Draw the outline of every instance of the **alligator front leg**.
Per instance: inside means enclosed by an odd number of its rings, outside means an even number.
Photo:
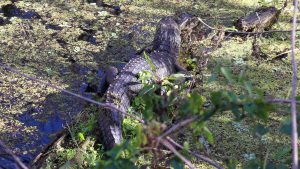
[[[98,91],[97,90],[98,95],[103,96],[104,94],[107,90],[109,86],[113,81],[115,77],[116,77],[119,72],[118,68],[112,66],[108,66],[106,70],[104,75],[99,84]]]

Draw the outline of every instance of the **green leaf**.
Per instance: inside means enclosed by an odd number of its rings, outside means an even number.
[[[238,164],[238,161],[233,159],[231,159],[227,161],[226,164],[228,169],[236,169]]]
[[[249,113],[250,115],[254,115],[254,113],[256,109],[256,105],[252,103],[247,103],[249,104],[244,104],[244,106],[243,106],[245,111]]]
[[[151,71],[145,70],[143,70],[139,72],[138,74],[139,80],[143,83],[141,84],[147,85],[145,84],[150,84],[150,83],[154,77],[153,73]]]
[[[245,87],[250,97],[253,95],[253,90],[252,92],[253,88],[250,82],[248,81],[247,80],[244,84]]]
[[[170,79],[174,79],[175,80],[179,78],[184,78],[188,75],[186,75],[182,73],[176,73],[171,75],[167,78]]]
[[[144,56],[147,62],[150,66],[153,72],[156,72],[157,71],[155,66],[150,58],[144,50]]]
[[[255,131],[255,135],[257,135],[261,137],[262,136],[269,132],[268,128],[265,128],[262,124],[258,124],[255,126],[255,130],[253,131]]]
[[[176,159],[173,159],[171,162],[171,167],[174,169],[184,169],[184,165],[183,162]]]
[[[68,160],[67,163],[66,161],[64,165],[59,167],[61,169],[68,169],[72,168],[71,162]]]
[[[291,119],[288,119],[284,121],[280,129],[280,132],[285,134],[291,136]]]
[[[280,132],[285,134],[291,136],[291,131],[292,133],[291,126],[291,119],[289,118],[287,119],[285,119],[281,126],[280,131]],[[298,124],[300,120],[300,119],[299,115],[297,118]],[[300,125],[298,125],[297,128],[298,131],[300,131]],[[297,136],[300,137],[300,135]]]
[[[213,135],[209,129],[205,126],[203,128],[203,134],[206,138],[209,143],[212,144],[214,143],[214,139]]]
[[[233,91],[228,91],[227,94],[228,97],[230,102],[236,103],[238,101],[237,96]]]
[[[117,169],[137,169],[137,168],[133,162],[131,161],[129,160],[131,159],[123,159],[119,160],[113,162],[115,163]],[[115,169],[115,167],[114,167],[111,169]]]
[[[183,113],[188,114],[188,113],[197,114],[201,115],[203,112],[201,111],[203,108],[203,106],[205,98],[202,96],[196,93],[191,93],[191,94],[187,101],[182,105],[181,110]]]
[[[238,82],[241,83],[245,81],[244,71],[242,70],[239,75],[238,78]]]
[[[228,81],[230,83],[234,83],[234,80],[230,69],[226,67],[221,67],[221,71],[222,73]]]
[[[219,105],[222,101],[222,94],[224,94],[220,91],[216,92],[212,92],[211,95],[211,100],[214,105]]]
[[[150,93],[156,90],[158,86],[156,85],[147,85],[139,92],[139,96],[142,96],[148,94],[146,93]]]
[[[78,135],[80,141],[84,141],[85,139],[84,134],[81,132],[79,132]]]
[[[137,145],[135,146],[146,145],[148,141],[146,135],[145,137],[145,132],[144,134],[143,129],[141,125],[138,125],[134,128],[136,128],[136,136],[134,140],[135,141]]]
[[[185,141],[183,145],[184,148],[183,149],[187,151],[188,151],[190,147],[189,142]]]
[[[208,83],[210,83],[218,80],[218,77],[214,74],[212,74],[208,79]]]
[[[270,113],[267,113],[273,109],[273,106],[271,104],[267,103],[262,99],[255,99],[254,102],[256,108],[254,113],[255,113],[256,116],[265,121],[269,120],[268,119],[268,114]]]
[[[106,152],[107,155],[111,157],[111,158],[116,160],[117,159],[121,156],[122,151],[128,147],[129,142],[127,139],[126,141],[119,145],[114,146],[110,151]]]
[[[277,160],[280,160],[285,158],[285,157],[289,156],[292,150],[291,147],[285,147],[283,148],[277,149],[276,153],[275,151],[275,156],[273,157]]]
[[[241,112],[239,107],[237,105],[233,105],[231,108],[232,113],[235,115],[236,120],[240,120],[244,117],[243,116],[242,112]]]
[[[259,161],[254,159],[255,160],[251,160],[246,163],[246,166],[243,167],[243,169],[260,169],[260,162]]]

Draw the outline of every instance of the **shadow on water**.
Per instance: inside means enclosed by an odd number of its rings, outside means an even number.
[[[25,11],[18,8],[13,4],[9,4],[2,6],[0,13],[1,11],[5,17],[18,17],[22,19],[39,19],[40,17],[40,16],[37,12],[33,11]]]

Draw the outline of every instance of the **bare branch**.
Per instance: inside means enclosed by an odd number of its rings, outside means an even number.
[[[206,162],[218,169],[224,169],[224,168],[214,161],[207,157],[203,155],[197,153],[190,150],[188,150],[188,152],[201,160]],[[183,146],[182,146],[169,137],[167,137],[166,140],[167,140],[171,143],[177,147],[181,149],[183,149]]]
[[[118,111],[118,112],[134,119],[141,123],[144,123],[144,121],[138,117],[121,110],[118,108],[112,103],[102,103],[91,99],[75,93],[65,89],[59,87],[47,82],[45,82],[29,75],[21,72],[18,70],[4,64],[0,63],[0,66],[4,67],[7,70],[17,74],[28,79],[50,87],[55,89],[61,92],[81,99],[99,106],[102,107],[109,109]]]
[[[194,116],[194,117],[189,118],[176,124],[161,135],[158,137],[158,141],[159,140],[167,136],[168,136],[178,130],[183,128],[184,127],[188,125],[197,119],[199,117]]]
[[[11,156],[12,156],[12,157],[18,166],[22,169],[28,169],[28,167],[19,159],[20,158],[16,156],[4,143],[0,140],[0,149],[3,149],[4,152]]]
[[[185,162],[185,164],[189,166],[190,169],[194,169],[195,168],[189,160],[187,159],[174,148],[172,144],[170,144],[167,140],[163,139],[161,139],[160,142],[162,144],[171,151],[184,162]]]
[[[292,50],[288,50],[288,51],[283,52],[276,55],[276,57],[281,56],[279,55],[287,54],[292,52]],[[295,52],[297,50],[300,50],[298,47],[296,50],[295,48]]]
[[[292,155],[292,160],[293,164],[292,165],[292,169],[298,169],[298,141],[297,122],[296,98],[297,80],[297,64],[295,60],[295,53],[296,33],[297,22],[298,4],[298,0],[294,0],[294,5],[293,22],[291,38],[292,62],[293,71],[292,84],[291,104],[291,108],[292,128],[292,150],[293,148]]]
[[[292,101],[292,99],[266,99],[265,101],[269,103],[286,103],[290,104]],[[300,102],[298,101],[296,101],[296,104],[300,104]]]

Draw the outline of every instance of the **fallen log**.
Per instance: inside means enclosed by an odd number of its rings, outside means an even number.
[[[252,12],[248,15],[240,18],[234,23],[235,27],[240,31],[247,32],[254,32],[259,31],[268,30],[276,23],[281,12],[287,5],[287,0],[286,0],[282,8],[281,9],[277,9],[277,8],[273,6],[269,7],[262,7],[257,9],[253,12]]]
[[[263,8],[260,8],[256,10],[248,15],[240,18],[236,21],[235,26],[239,31],[250,32],[260,31],[265,30],[269,30],[278,19],[279,13],[280,15],[281,10],[279,10],[274,7],[267,7]]]

